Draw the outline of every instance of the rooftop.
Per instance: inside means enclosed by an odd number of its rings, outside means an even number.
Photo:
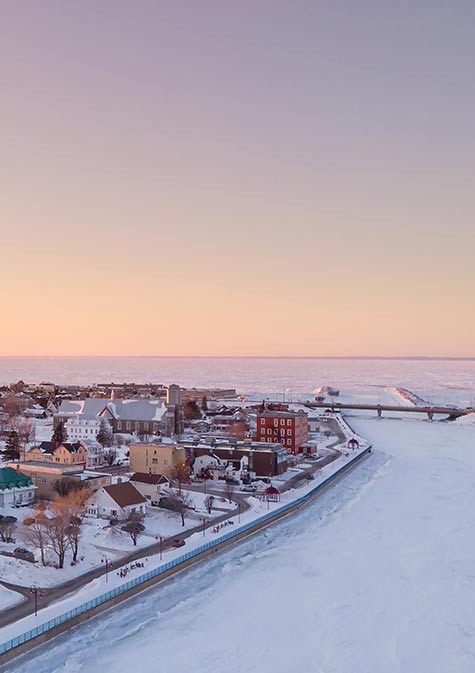
[[[117,504],[121,508],[133,505],[145,503],[146,499],[142,496],[134,486],[128,482],[122,482],[108,486],[102,488]]]

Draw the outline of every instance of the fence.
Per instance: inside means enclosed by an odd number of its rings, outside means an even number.
[[[287,512],[297,508],[310,500],[319,492],[325,489],[371,450],[369,446],[325,480],[298,499],[235,529],[203,545],[168,562],[163,565],[82,604],[0,645],[0,656],[5,653],[57,627],[74,618],[79,616],[116,597],[129,591],[134,588],[151,580],[188,561],[192,558],[197,557],[213,548],[223,544],[230,539],[259,528],[275,519],[279,519]]]

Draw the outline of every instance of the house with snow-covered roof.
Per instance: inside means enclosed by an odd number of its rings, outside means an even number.
[[[160,474],[134,473],[130,478],[129,482],[153,505],[158,505],[161,492],[170,488],[171,483],[168,477]]]
[[[99,431],[101,419],[99,415],[104,409],[108,401],[107,399],[87,398],[83,400],[63,400],[58,410],[54,415],[54,427],[61,421],[67,433],[68,439],[74,441],[86,439],[91,440],[95,440]]]
[[[153,399],[119,399],[107,403],[99,415],[99,417],[107,420],[115,433],[157,434],[161,429],[165,420],[168,409],[166,404],[161,400]]]
[[[126,519],[132,514],[145,515],[146,507],[146,498],[129,482],[122,482],[108,486],[102,487],[88,499],[86,506],[86,515],[104,518],[114,518],[122,520]]]

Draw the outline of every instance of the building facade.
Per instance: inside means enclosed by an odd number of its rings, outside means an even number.
[[[170,479],[174,478],[177,469],[186,466],[186,454],[184,448],[172,444],[158,443],[131,444],[129,448],[130,452],[130,467],[133,472],[157,475],[163,475]]]
[[[28,505],[34,503],[36,487],[33,483],[32,479],[26,474],[24,474],[17,469],[10,467],[0,468],[0,507],[12,507]]]
[[[251,477],[270,477],[280,475],[288,469],[288,456],[287,451],[281,443],[274,443],[249,441],[222,442],[218,440],[213,444],[183,444],[189,456],[190,465],[193,465],[197,457],[208,455],[219,459],[220,464],[230,468],[236,475],[242,477],[246,472]]]
[[[308,422],[307,415],[303,412],[284,412],[268,410],[257,414],[257,428],[256,437],[257,441],[269,443],[280,442],[286,449],[288,453],[294,455],[300,452],[300,447],[308,441]]]

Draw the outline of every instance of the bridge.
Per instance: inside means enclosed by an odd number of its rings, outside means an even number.
[[[368,410],[377,412],[378,417],[382,416],[383,411],[409,413],[421,413],[426,414],[429,420],[433,420],[435,414],[445,415],[452,419],[475,412],[472,408],[465,409],[443,406],[406,406],[382,404],[357,404],[334,402],[327,403],[321,402],[306,402],[304,405],[310,408],[317,408],[328,409],[334,412],[344,410]]]

